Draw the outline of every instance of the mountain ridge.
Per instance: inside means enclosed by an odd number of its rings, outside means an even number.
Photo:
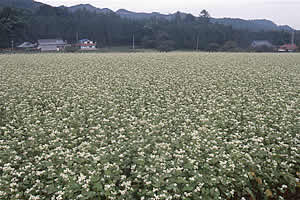
[[[79,4],[72,6],[68,7],[64,6],[59,6],[62,8],[66,8],[68,11],[73,12],[84,9],[90,12],[95,12],[99,14],[107,14],[114,13],[118,15],[123,18],[127,18],[135,20],[139,20],[150,19],[154,17],[163,19],[170,20],[174,19],[176,14],[179,13],[181,18],[185,18],[189,13],[178,12],[171,14],[162,14],[158,12],[150,12],[152,13],[144,12],[136,12],[130,11],[126,9],[120,9],[114,12],[114,11],[108,8],[98,8],[90,4]],[[261,19],[249,20],[237,18],[228,18],[210,18],[211,22],[225,25],[230,26],[234,29],[254,31],[254,32],[261,31],[294,31],[296,30],[287,25],[276,25],[273,21],[265,19]],[[43,3],[32,0],[1,0],[0,7],[9,6],[25,9],[35,10],[42,5],[48,5]]]
[[[1,0],[0,3],[0,7],[6,7],[6,6],[19,8],[24,9],[28,9],[33,10],[44,4],[33,0]]]
[[[231,25],[233,28],[238,29],[244,29],[252,31],[293,31],[296,30],[287,25],[278,25],[273,22],[273,21],[265,19],[260,19],[248,20],[237,18],[211,18],[211,22],[213,23],[217,23],[225,25]],[[136,12],[130,11],[126,9],[120,9],[116,11],[115,12],[109,9],[112,13],[118,14],[120,16],[124,18],[128,18],[137,20],[148,19],[155,17],[170,20],[174,18],[177,13],[180,13],[181,17],[184,18],[190,13],[184,13],[179,11],[175,13],[171,14],[164,14],[157,12],[153,12],[149,13],[145,12]],[[72,11],[87,8],[86,4],[81,6],[79,5],[73,6],[68,8]],[[93,7],[93,10],[99,9],[96,11],[99,13],[104,13],[101,8],[97,8],[89,4],[87,5]]]
[[[95,7],[90,4],[78,4],[78,5],[67,7],[63,6],[66,8],[71,12],[76,12],[76,11],[81,9],[85,9],[91,12],[102,13],[106,14],[115,12],[108,8],[99,8]]]

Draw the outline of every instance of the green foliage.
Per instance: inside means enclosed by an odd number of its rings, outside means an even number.
[[[157,46],[157,49],[160,51],[164,52],[168,52],[174,50],[175,48],[175,42],[171,40],[163,40],[162,42],[161,40]]]
[[[86,199],[90,200],[109,199],[187,199],[191,200],[206,199],[271,199],[284,199],[287,193],[295,192],[295,187],[300,184],[299,151],[299,89],[298,85],[300,72],[298,54],[271,54],[197,53],[154,53],[60,54],[28,54],[0,55],[0,148],[0,199],[11,200]]]
[[[205,9],[201,11],[199,17],[200,22],[205,24],[209,23],[210,17],[210,15],[207,10],[206,11]]]
[[[40,5],[40,3],[36,2],[35,2],[32,0],[1,0],[0,3],[0,7],[9,7],[7,6],[11,7],[23,9],[28,9],[32,10],[36,8],[36,7]]]
[[[220,45],[216,43],[211,43],[208,45],[208,49],[206,50],[211,51],[218,51],[220,49]]]
[[[290,34],[286,32],[267,31],[263,32],[250,32],[243,30],[236,30],[228,26],[213,23],[208,12],[203,10],[200,17],[195,17],[191,15],[184,15],[179,12],[174,15],[174,18],[168,20],[154,17],[150,19],[140,20],[134,20],[122,18],[114,13],[103,14],[94,12],[90,12],[86,9],[78,10],[74,12],[69,12],[67,8],[55,7],[39,4],[35,4],[34,9],[29,9],[32,11],[8,8],[0,9],[0,48],[9,48],[13,39],[17,45],[26,41],[36,42],[38,39],[55,38],[62,38],[70,43],[77,43],[77,33],[79,38],[87,38],[97,42],[98,47],[119,46],[127,46],[131,44],[133,33],[135,37],[136,46],[141,46],[145,48],[152,48],[161,49],[162,46],[166,47],[175,46],[170,49],[187,49],[191,50],[196,49],[197,43],[197,38],[199,38],[198,45],[198,49],[203,50],[215,50],[217,46],[222,47],[227,42],[232,41],[236,43],[235,51],[243,49],[247,49],[253,40],[269,39],[275,46],[289,42],[290,38]],[[225,45],[224,50],[232,50]],[[170,41],[176,42],[170,46]],[[9,18],[7,17],[8,9],[9,9]]]
[[[26,14],[21,11],[6,7],[5,9],[0,10],[0,48],[2,47],[6,47],[10,46],[10,43],[12,39],[16,42],[20,41],[24,38],[24,34],[20,32],[24,32],[26,21]]]
[[[79,47],[73,46],[68,46],[66,47],[65,48],[65,52],[75,52],[79,50]]]
[[[232,52],[238,51],[238,44],[234,41],[228,41],[222,46],[221,50],[223,51],[227,51]]]

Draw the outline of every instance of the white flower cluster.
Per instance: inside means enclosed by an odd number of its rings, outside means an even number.
[[[75,199],[179,199],[247,199],[260,192],[268,197],[282,198],[287,190],[299,184],[300,159],[299,104],[300,56],[296,54],[236,54],[214,53],[180,53],[160,54],[156,53],[118,54],[36,54],[0,55],[0,199],[64,200]]]

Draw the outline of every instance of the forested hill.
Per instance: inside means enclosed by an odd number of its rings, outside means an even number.
[[[45,5],[39,2],[37,2],[33,0],[0,0],[0,7],[10,7],[26,9],[34,10],[38,8],[39,6],[43,5]]]
[[[280,30],[289,31],[293,31],[293,28],[287,25],[281,26],[276,25],[275,23],[269,20],[264,19],[256,20],[249,20],[230,18],[211,18],[211,22],[226,25],[232,26],[232,28],[253,31],[282,31]],[[114,12],[124,18],[128,18],[130,19],[141,20],[150,19],[154,17],[170,20],[174,19],[177,13],[169,14],[163,14],[156,12],[148,13],[138,12],[134,12],[124,9],[120,9]],[[0,0],[0,6],[10,6],[18,8],[24,8],[32,10],[36,10],[40,6],[44,4],[30,0]],[[102,13],[102,14],[113,13],[114,11],[108,8],[97,8],[89,4],[80,4],[70,7],[66,7],[62,6],[62,8],[66,8],[68,11],[73,12],[83,9],[87,10],[91,12],[95,12],[99,14]],[[182,18],[184,18],[190,14],[179,12]]]
[[[247,20],[236,18],[238,19],[230,18],[211,18],[211,22],[216,23],[232,26],[235,29],[245,30],[254,31],[294,31],[294,29],[287,25],[281,26],[276,25],[275,23],[269,20],[262,19],[260,20]]]
[[[211,18],[211,22],[226,25],[232,26],[235,29],[240,29],[252,31],[282,31],[280,30],[289,31],[294,31],[292,30],[294,29],[287,25],[281,26],[276,25],[275,23],[269,20],[264,19],[256,20],[249,20],[229,18]],[[149,13],[139,12],[134,12],[124,9],[120,9],[114,12],[122,17],[138,20],[150,19],[154,17],[159,18],[170,20],[174,19],[177,13],[169,14],[163,14],[156,12]],[[82,4],[74,6],[68,8],[68,10],[73,12],[82,9],[99,13],[104,13],[113,12],[112,10],[105,8],[103,9],[97,8],[89,4]],[[178,11],[183,19],[187,17],[187,15],[191,15],[190,14],[181,12]]]
[[[78,5],[77,5],[69,7],[62,6],[60,7],[65,8],[69,11],[72,12],[76,12],[76,11],[84,9],[90,12],[95,12],[99,14],[106,14],[115,12],[108,8],[97,8],[89,4],[80,4]]]
[[[214,51],[218,50],[223,51],[240,51],[248,48],[253,40],[268,40],[275,45],[281,45],[290,42],[291,36],[290,32],[286,31],[275,31],[274,29],[261,31],[262,30],[252,31],[243,29],[233,28],[235,26],[226,26],[218,22],[213,21],[208,12],[203,10],[198,18],[190,14],[177,12],[171,15],[165,15],[158,13],[138,13],[139,20],[132,18],[136,13],[122,9],[116,12],[114,12],[109,9],[99,9],[87,4],[70,7],[52,7],[48,5],[35,2],[31,0],[0,0],[1,11],[0,9],[0,48],[9,48],[13,39],[15,45],[19,44],[25,41],[35,42],[39,39],[48,38],[61,38],[71,43],[75,43],[78,38],[87,38],[97,42],[98,47],[127,45],[128,47],[131,43],[134,34],[136,45],[145,48],[154,48],[162,50],[183,49],[193,50],[194,49]],[[296,39],[300,38],[296,34]]]

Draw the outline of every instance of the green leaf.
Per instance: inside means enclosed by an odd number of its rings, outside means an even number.
[[[190,192],[194,190],[195,189],[191,186],[185,186],[183,189],[184,192]]]
[[[252,191],[248,188],[244,189],[246,190],[253,200],[256,200],[255,196]]]

